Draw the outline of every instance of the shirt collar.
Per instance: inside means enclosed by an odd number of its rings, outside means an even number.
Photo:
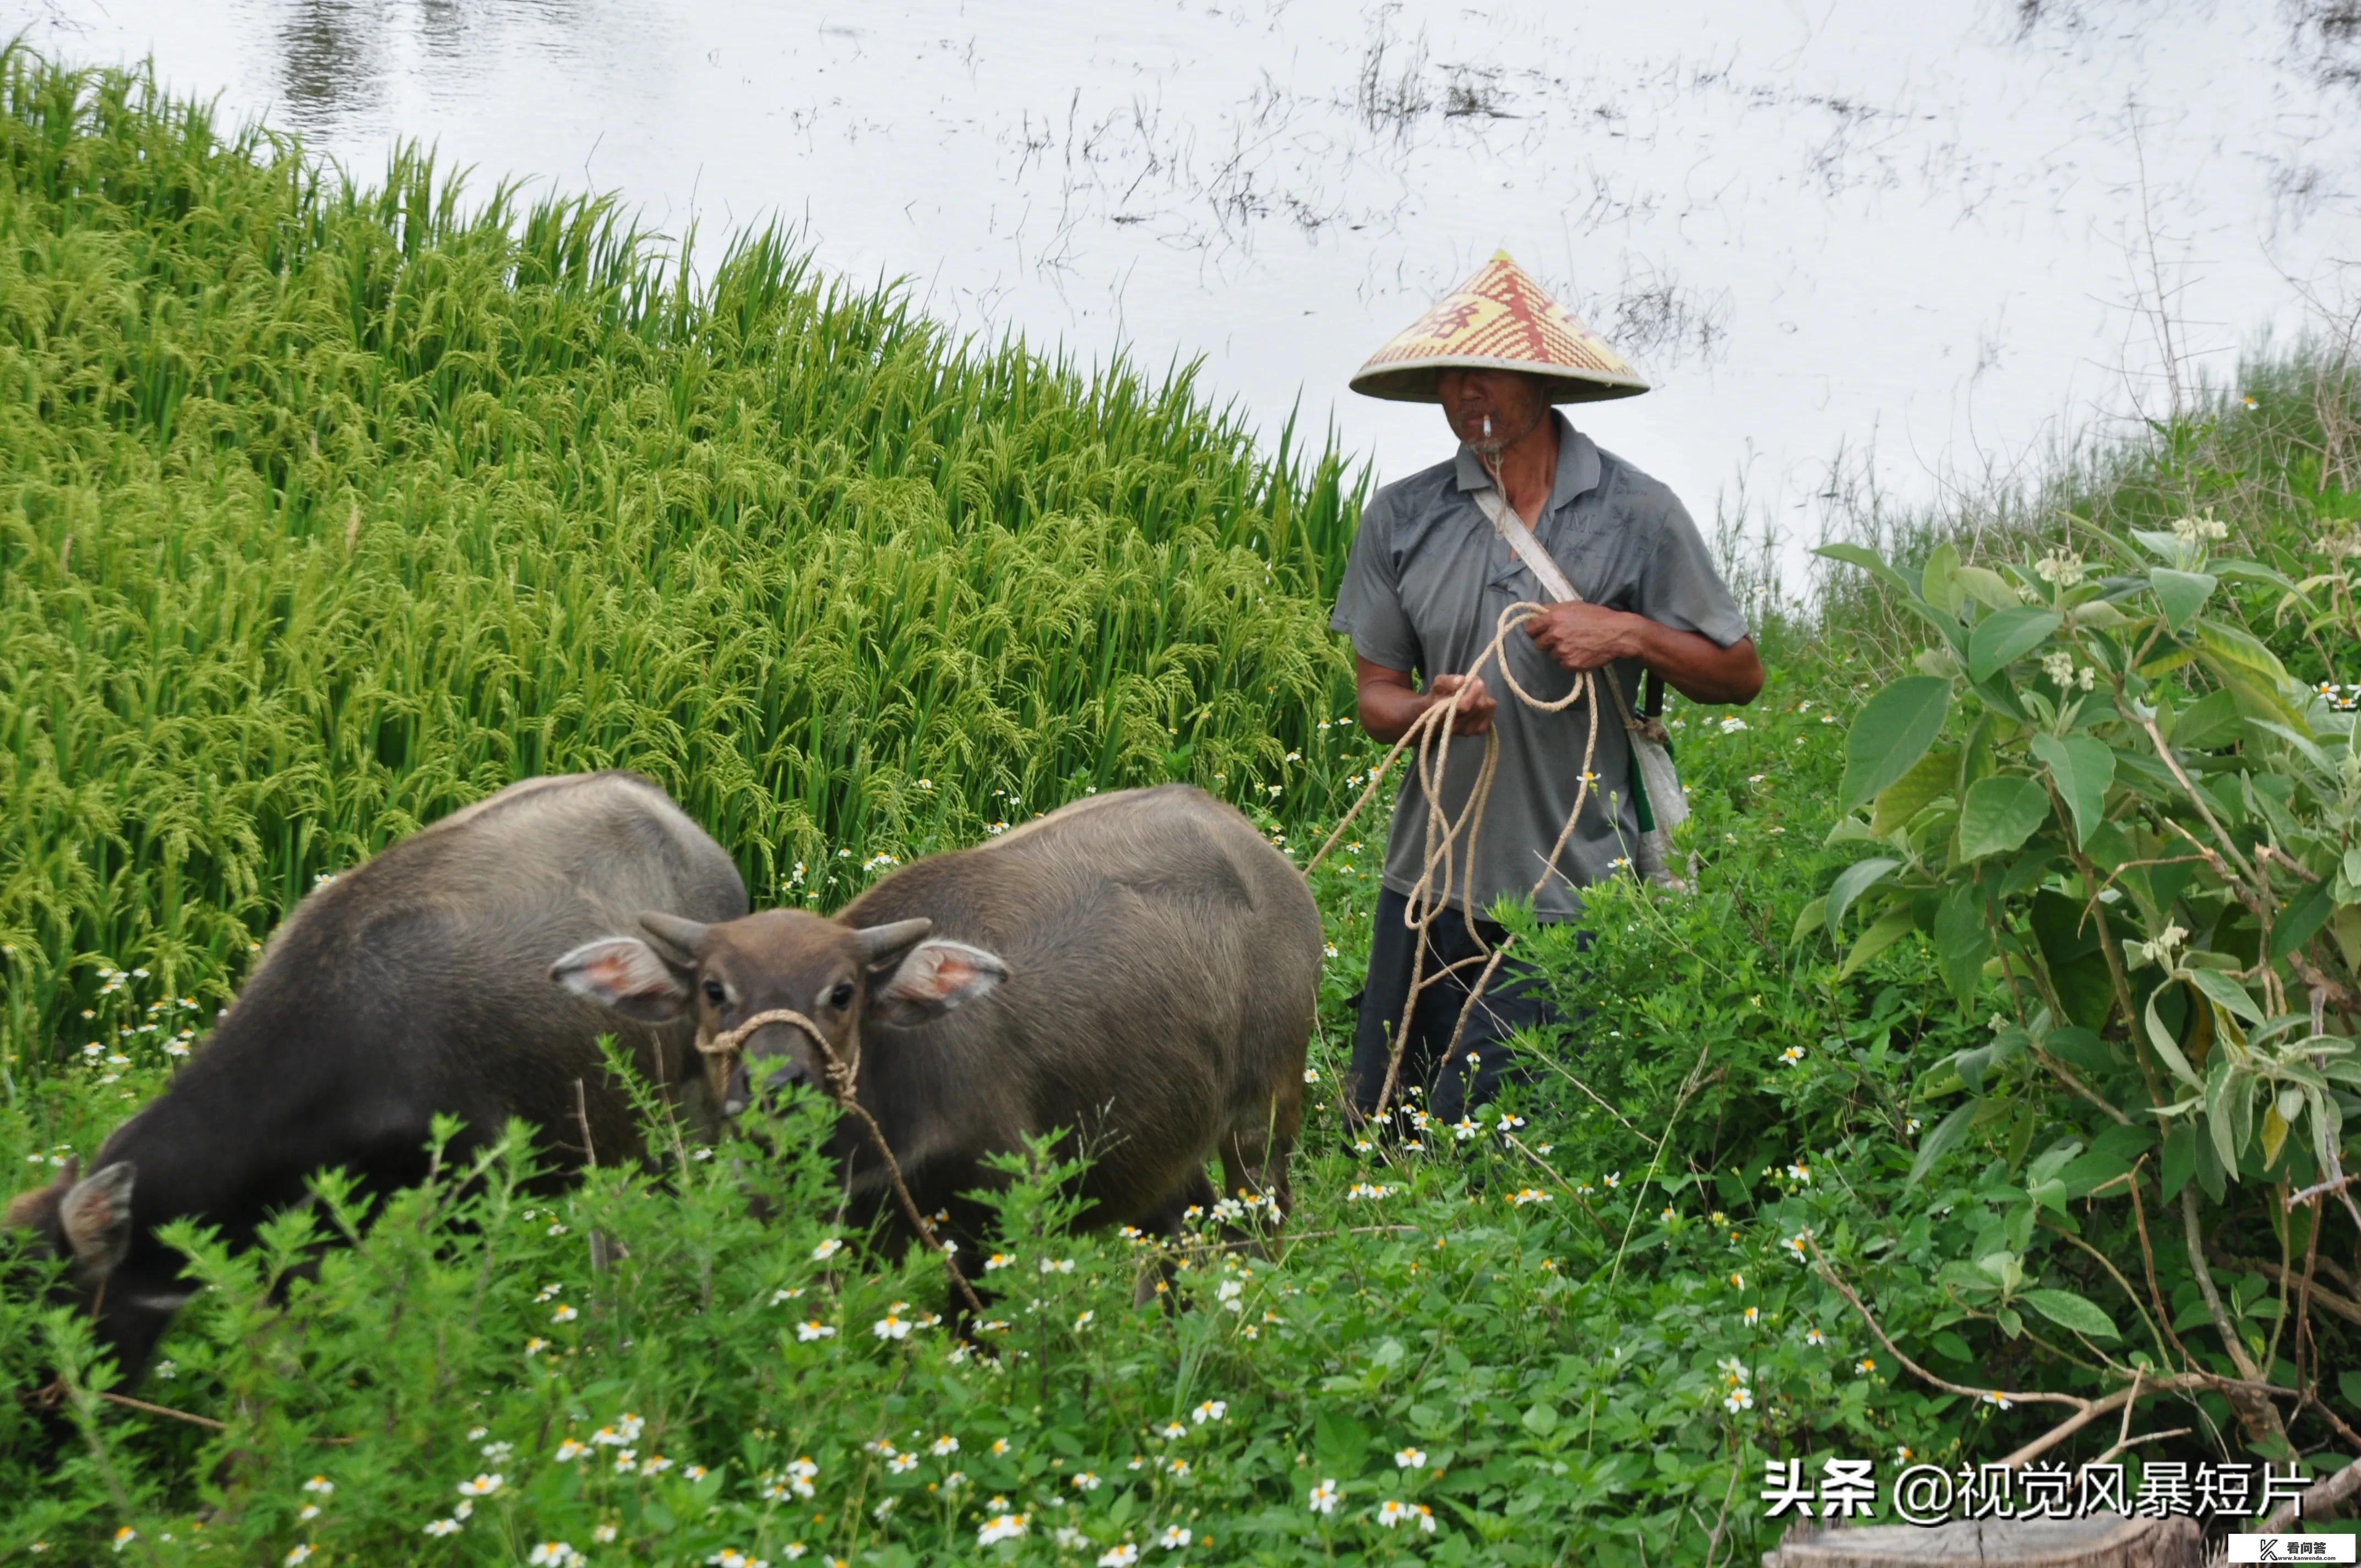
[[[1554,482],[1544,510],[1552,512],[1597,487],[1601,479],[1602,466],[1598,450],[1592,439],[1575,429],[1562,412],[1553,409],[1549,416],[1555,423],[1558,441],[1557,461]],[[1472,449],[1463,442],[1455,458],[1456,488],[1464,493],[1490,488],[1491,478]]]

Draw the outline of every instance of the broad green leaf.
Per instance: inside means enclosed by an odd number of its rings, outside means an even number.
[[[2045,1050],[2080,1070],[2093,1074],[2103,1074],[2112,1069],[2115,1060],[2109,1047],[2095,1032],[2084,1027],[2069,1025],[2053,1029],[2042,1042]]]
[[[2329,929],[2349,968],[2361,969],[2361,905],[2343,905],[2336,908],[2330,919]],[[2345,879],[2349,882],[2359,880],[2349,876]]]
[[[1921,590],[1923,597],[1928,604],[1956,617],[1960,609],[1952,578],[1960,565],[1959,552],[1955,544],[1946,540],[1930,553],[1922,571]]]
[[[2077,842],[2083,844],[2103,819],[2105,793],[2114,780],[2114,754],[2111,748],[2092,737],[2037,735],[2029,744],[2034,754],[2048,769],[2059,794],[2072,813]]]
[[[2279,736],[2295,748],[2300,755],[2324,773],[2336,771],[2327,755],[2311,738],[2278,722],[2268,719],[2256,719],[2257,728]]]
[[[2116,1155],[2093,1150],[2078,1157],[2059,1174],[2069,1198],[2081,1198],[2119,1178],[2133,1168],[2132,1163]],[[2114,1189],[2110,1194],[2118,1197],[2128,1196],[2128,1189]]]
[[[2287,593],[2298,593],[2297,586],[2279,572],[2257,563],[2231,560],[2212,563],[2212,570],[2221,577],[2232,580],[2258,582],[2278,587]]]
[[[1870,826],[1871,836],[1880,839],[1907,823],[1929,803],[1949,793],[1956,785],[1959,754],[1956,748],[1944,747],[1931,750],[1906,773],[1877,795]]]
[[[2157,996],[2162,993],[2164,987],[2160,986],[2150,996],[2147,1003],[2145,1016],[2150,1041],[2158,1057],[2174,1075],[2192,1088],[2202,1091],[2207,1086],[2194,1070],[2169,1029],[2165,1026],[2157,1010]]]
[[[2176,1197],[2194,1173],[2197,1162],[2197,1137],[2193,1128],[2184,1124],[2172,1129],[2165,1140],[2161,1155],[2159,1189],[2162,1199],[2169,1203]]]
[[[1962,806],[1960,827],[1960,859],[1971,861],[2019,849],[2049,816],[2048,795],[2038,782],[2021,775],[2000,775],[1978,781],[1968,792]]]
[[[1972,1100],[1955,1109],[1933,1128],[1923,1140],[1905,1181],[1905,1186],[1916,1185],[1942,1156],[1963,1140],[1971,1130],[1973,1116],[1980,1108],[1980,1102]]]
[[[1996,611],[2022,608],[2023,600],[2014,587],[1996,573],[1980,566],[1962,566],[1953,574],[1953,581],[1965,594],[1988,609]]]
[[[1924,755],[1941,730],[1950,702],[1949,683],[1930,676],[1909,676],[1894,683],[1870,699],[1856,717],[1847,737],[1847,761],[1839,788],[1839,811],[1850,811],[1885,789],[1905,774]]]
[[[2021,1253],[2004,1250],[1979,1256],[1977,1266],[2005,1295],[2014,1296],[2029,1277],[2023,1266]]]
[[[2210,618],[2199,621],[2196,628],[2197,639],[2205,651],[2222,663],[2246,671],[2275,692],[2291,681],[2281,661],[2264,643],[2246,630]]]
[[[2120,1339],[2120,1335],[2110,1317],[2098,1306],[2076,1292],[2054,1288],[2038,1288],[2023,1291],[2016,1298],[2057,1324],[2092,1338]]]
[[[2022,606],[1996,611],[1978,623],[1970,634],[1968,665],[1971,677],[1981,682],[2044,642],[2062,621],[2055,611]]]
[[[2242,732],[2241,716],[2234,692],[2221,688],[2204,696],[2180,713],[2169,740],[2175,749],[2199,751],[2237,740]]]
[[[2293,682],[2272,681],[2246,666],[2202,652],[2198,663],[2224,686],[2234,693],[2248,723],[2275,721],[2301,733],[2310,731],[2304,710],[2310,699],[2292,690]],[[2201,622],[2201,633],[2207,623]]]
[[[2327,880],[2306,885],[2280,909],[2273,924],[2268,956],[2276,961],[2299,949],[2324,924],[2334,906],[2333,882]]]
[[[2161,566],[2151,568],[2148,577],[2169,627],[2177,633],[2185,629],[2199,613],[2216,587],[2217,579],[2210,574],[2186,572]]]
[[[2189,979],[2210,998],[2229,1012],[2252,1025],[2260,1025],[2266,1019],[2261,1009],[2246,989],[2224,975],[2210,970],[2186,970]]]
[[[2217,1157],[2213,1146],[2210,1140],[2201,1137],[2193,1140],[2196,1157],[2195,1173],[2200,1188],[2212,1201],[2218,1203],[2226,1201],[2228,1179],[2226,1168]]]
[[[1850,978],[1870,960],[1912,931],[1916,924],[1913,916],[1906,908],[1884,916],[1870,927],[1854,944],[1839,970],[1838,980]]]
[[[2131,618],[2113,602],[2103,598],[2092,600],[2071,607],[2070,618],[2076,626],[2100,630],[2113,630],[2131,623]]]
[[[2065,1166],[2082,1151],[2083,1146],[2081,1139],[2069,1136],[2053,1146],[2026,1168],[2026,1180],[2028,1192],[2033,1186],[2045,1182],[2057,1176]]]
[[[2168,531],[2131,530],[2131,536],[2162,561],[2176,562],[2181,559],[2184,547],[2178,536]]]
[[[1987,1079],[1991,1069],[2023,1053],[2028,1043],[2028,1036],[2024,1029],[2012,1025],[1997,1031],[1985,1045],[1957,1051],[1950,1059],[1953,1069],[1970,1092],[1979,1096],[1985,1095]]]
[[[1808,902],[1799,913],[1791,933],[1791,944],[1798,944],[1826,926],[1827,899],[1824,895]]]
[[[1949,889],[1937,913],[1933,937],[1938,960],[1946,982],[1955,998],[1964,1004],[1973,1002],[1982,965],[1993,948],[1991,928],[1982,916],[1981,890],[1971,882],[1960,882]]]
[[[1844,915],[1860,894],[1900,866],[1900,861],[1890,857],[1880,857],[1861,861],[1847,868],[1838,875],[1829,892],[1824,918],[1832,934],[1840,927]]]
[[[2215,1155],[2224,1168],[2235,1168],[2245,1140],[2241,1138],[2235,1114],[2239,1102],[2249,1100],[2243,1079],[2233,1071],[2225,1057],[2217,1057],[2208,1073],[2204,1105],[2207,1125]]]
[[[2276,1163],[2281,1147],[2290,1129],[2290,1123],[2280,1114],[2275,1104],[2265,1109],[2260,1131],[2263,1163],[2266,1168]]]
[[[1811,554],[1864,569],[1901,593],[1907,598],[1915,600],[1919,597],[1912,585],[1873,551],[1860,545],[1849,543],[1831,543],[1817,547]]]

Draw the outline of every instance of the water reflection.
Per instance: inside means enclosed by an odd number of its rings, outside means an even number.
[[[305,133],[325,131],[344,118],[374,115],[385,102],[385,19],[383,8],[366,0],[294,0],[281,8],[277,28],[280,64],[279,83],[286,128]],[[429,12],[456,7],[429,4]]]
[[[2239,341],[2306,325],[2308,302],[2361,296],[2361,0],[1933,0],[1901,8],[1875,0],[1686,0],[1581,8],[1417,0],[1034,0],[1022,6],[938,0],[0,0],[0,23],[72,60],[155,59],[170,84],[292,130],[367,181],[397,138],[433,143],[444,169],[473,165],[477,196],[511,174],[546,191],[616,190],[649,225],[676,236],[697,216],[700,246],[777,216],[841,276],[909,280],[913,298],[961,333],[1014,332],[1090,362],[1124,348],[1149,366],[1204,358],[1203,384],[1272,431],[1296,404],[1394,474],[1432,458],[1431,420],[1340,394],[1354,366],[1500,245],[1640,361],[1659,390],[1595,415],[1595,434],[1677,488],[1698,512],[1758,507],[1800,540],[1856,481],[1915,499],[2005,467],[2047,437],[2125,408],[2168,354],[2151,348],[2154,307],[2180,312],[2170,345],[2226,374]]]

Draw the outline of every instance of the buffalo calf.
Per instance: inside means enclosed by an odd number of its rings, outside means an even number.
[[[544,1151],[562,1167],[582,1163],[585,1134],[603,1160],[638,1152],[638,1125],[625,1094],[609,1085],[595,1042],[601,1033],[621,1036],[651,1080],[702,1087],[686,1024],[618,1025],[613,1012],[552,990],[549,959],[650,909],[691,920],[730,922],[748,908],[743,883],[730,858],[652,782],[614,773],[526,780],[441,820],[310,894],[276,933],[233,1006],[167,1091],[107,1137],[87,1179],[72,1168],[8,1206],[6,1223],[34,1232],[34,1248],[70,1259],[71,1286],[84,1306],[98,1304],[100,1334],[132,1383],[170,1316],[191,1293],[180,1255],[153,1239],[155,1226],[183,1215],[218,1226],[233,1243],[247,1241],[270,1211],[302,1201],[315,1172],[345,1166],[379,1190],[423,1178],[432,1118],[453,1113],[466,1127],[453,1151],[465,1157],[517,1116],[542,1126]]]
[[[881,881],[831,918],[779,909],[715,924],[650,911],[638,919],[643,935],[614,935],[565,954],[552,973],[566,987],[643,1024],[693,1018],[703,1036],[717,1038],[766,1010],[788,1008],[812,1020],[839,1058],[858,1057],[857,1099],[882,1128],[922,1211],[962,1207],[958,1197],[994,1179],[983,1162],[1051,1129],[1070,1129],[1093,1159],[1084,1182],[1085,1225],[1131,1223],[1170,1234],[1191,1204],[1213,1205],[1203,1161],[1218,1151],[1229,1187],[1290,1208],[1286,1159],[1296,1134],[1323,943],[1319,913],[1301,874],[1241,814],[1194,788],[1180,784],[1093,796],[973,849],[923,859]],[[733,1113],[766,1087],[821,1080],[826,1066],[801,1028],[776,1021],[753,1031],[714,1093]],[[900,1223],[884,1168],[850,1117],[832,1135],[859,1223],[883,1211]]]

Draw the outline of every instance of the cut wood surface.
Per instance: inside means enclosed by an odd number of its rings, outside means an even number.
[[[2199,1568],[2203,1561],[2202,1535],[2194,1520],[2186,1518],[2129,1519],[2107,1512],[2082,1519],[2033,1520],[1956,1520],[1935,1526],[1876,1526],[1847,1530],[1817,1530],[1793,1536],[1763,1558],[1763,1568],[1927,1568],[1938,1564],[1979,1564],[1985,1568]]]

